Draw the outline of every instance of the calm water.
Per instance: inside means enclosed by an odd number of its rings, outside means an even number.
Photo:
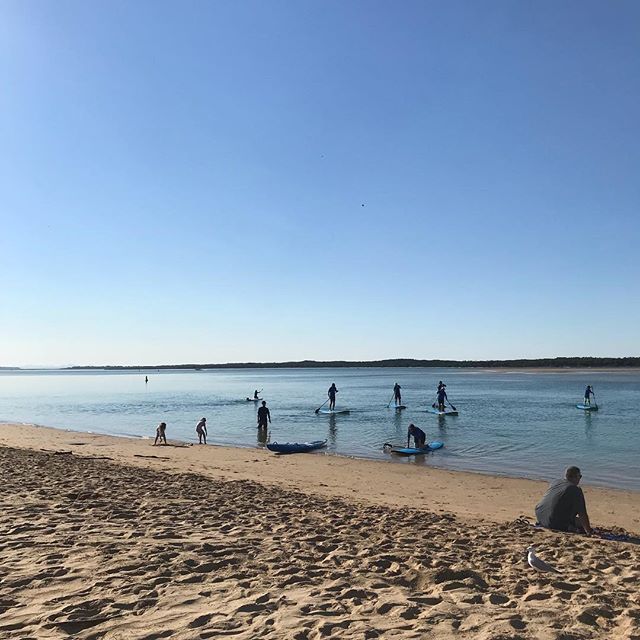
[[[451,369],[350,369],[225,370],[149,373],[149,384],[144,384],[144,372],[44,372],[0,373],[0,421],[32,423],[99,433],[153,437],[159,420],[168,423],[168,438],[196,441],[195,424],[203,416],[208,418],[210,443],[260,447],[255,426],[256,407],[243,399],[257,388],[268,402],[273,418],[269,436],[273,442],[329,439],[329,451],[344,455],[381,459],[390,457],[382,451],[383,442],[406,442],[407,425],[413,421],[427,433],[428,439],[443,440],[446,448],[428,456],[398,462],[407,465],[421,464],[515,476],[549,479],[560,475],[565,465],[576,464],[582,468],[585,483],[640,490],[640,372],[611,372],[575,371],[558,373],[498,372]],[[435,388],[439,379],[446,381],[449,397],[461,415],[443,418],[423,412],[434,401]],[[316,415],[314,411],[326,398],[326,389],[334,380],[339,388],[338,405],[351,408],[351,414],[335,416]],[[593,384],[601,410],[596,413],[578,411],[574,404],[581,401],[585,385]],[[409,407],[401,413],[386,408],[395,380],[403,386],[403,401]]]

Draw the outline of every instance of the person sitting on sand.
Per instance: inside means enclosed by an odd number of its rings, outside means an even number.
[[[565,478],[553,482],[549,487],[539,503],[535,508],[536,517],[540,525],[546,528],[562,531],[584,533],[590,536],[593,532],[587,512],[583,491],[578,485],[582,477],[580,469],[575,466],[569,466],[565,472]]]
[[[267,423],[271,421],[270,412],[266,405],[266,401],[262,401],[262,406],[258,408],[257,415],[257,424],[259,429],[267,429]]]
[[[206,440],[207,434],[206,418],[204,416],[198,423],[196,427],[196,432],[199,438],[199,444],[207,444]]]
[[[328,390],[329,404],[329,409],[334,411],[335,407],[336,399],[336,395],[338,391],[334,382],[332,384]]]
[[[415,438],[414,439],[414,444],[415,448],[420,449],[425,448],[426,436],[425,432],[411,423],[408,428],[407,443],[407,447],[409,447],[411,437]]]
[[[591,396],[595,396],[591,385],[588,385],[585,390],[584,395],[584,404],[590,406],[591,402]]]
[[[167,446],[166,433],[166,422],[161,422],[157,428],[156,435],[154,443],[154,447],[158,442],[166,444]]]

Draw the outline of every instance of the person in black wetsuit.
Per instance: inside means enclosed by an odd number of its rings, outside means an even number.
[[[578,485],[582,476],[579,467],[571,466],[566,469],[564,479],[558,480],[551,484],[535,509],[536,518],[543,527],[560,531],[577,532],[583,532],[590,536],[593,532],[587,512],[583,491]]]
[[[328,390],[329,404],[329,409],[331,410],[335,409],[336,398],[336,394],[338,393],[335,383],[332,383],[332,384]]]
[[[585,390],[584,395],[584,404],[590,406],[591,404],[591,396],[595,396],[591,385],[588,385]]]
[[[198,423],[196,427],[196,432],[199,438],[199,444],[207,444],[207,430],[206,419],[204,416]]]
[[[258,390],[254,390],[254,400],[258,400],[259,398],[259,394]]]
[[[262,401],[262,406],[258,408],[257,415],[257,425],[259,429],[266,429],[271,420],[270,412],[266,405],[266,401]]]
[[[446,385],[441,385],[438,389],[437,395],[438,409],[440,411],[445,411],[445,401],[449,401],[445,389]]]
[[[395,405],[397,406],[401,405],[401,386],[396,382],[393,389],[394,395]]]
[[[426,437],[426,433],[412,423],[408,426],[407,445],[408,448],[410,443],[410,438],[413,437],[414,441],[415,448],[420,449],[425,447]]]

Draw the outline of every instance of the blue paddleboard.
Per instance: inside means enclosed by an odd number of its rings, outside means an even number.
[[[596,404],[592,405],[582,404],[578,404],[575,406],[579,409],[587,411],[596,411],[598,410],[598,406]]]
[[[266,446],[268,450],[278,453],[302,453],[311,451],[325,447],[327,444],[327,440],[317,441],[301,443],[268,443]]]
[[[441,448],[444,446],[442,442],[438,441],[429,442],[425,448],[410,448],[392,447],[389,451],[393,454],[405,456],[422,455]]]

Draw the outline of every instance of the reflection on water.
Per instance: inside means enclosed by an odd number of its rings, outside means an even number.
[[[210,443],[262,447],[269,438],[281,442],[329,439],[328,452],[390,460],[382,450],[384,442],[405,443],[408,425],[413,422],[426,432],[428,440],[443,440],[446,448],[428,455],[397,461],[408,465],[421,464],[537,478],[556,478],[569,463],[582,467],[591,483],[640,489],[640,422],[637,409],[640,405],[640,372],[567,371],[563,372],[503,372],[456,369],[351,369],[231,370],[188,372],[147,372],[149,383],[144,382],[145,372],[0,372],[0,420],[36,423],[85,431],[153,437],[158,422],[165,421],[171,438],[194,442],[196,421],[206,416]],[[328,386],[334,380],[340,390],[340,401],[351,408],[350,415],[316,415],[313,411],[325,401]],[[434,390],[441,379],[447,384],[447,393],[460,416],[437,416],[424,411],[435,401]],[[268,434],[256,429],[256,404],[244,399],[260,388],[273,416]],[[587,382],[594,386],[601,407],[597,413],[576,410]],[[402,387],[404,410],[398,411],[388,403],[396,380]]]

